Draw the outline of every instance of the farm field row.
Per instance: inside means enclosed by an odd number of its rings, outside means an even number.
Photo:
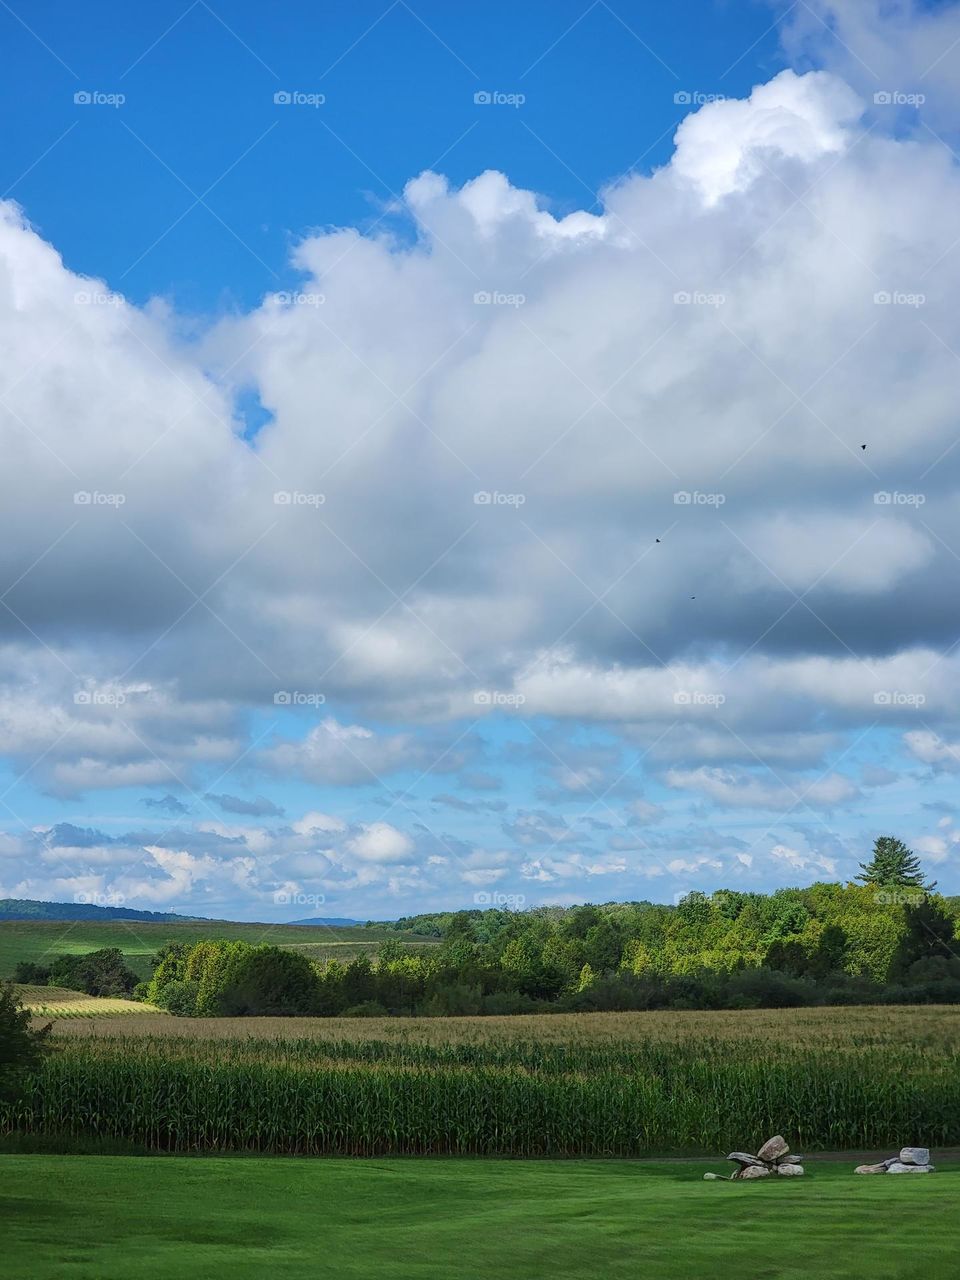
[[[23,1006],[28,1009],[35,1018],[43,1022],[56,1021],[62,1026],[76,1019],[106,1019],[111,1020],[128,1015],[138,1018],[147,1017],[152,1019],[152,1025],[156,1025],[156,1020],[166,1018],[164,1012],[149,1004],[117,997],[94,997],[74,990],[50,986],[32,986],[14,983],[14,989]]]
[[[927,1178],[855,1178],[843,1162],[810,1164],[806,1178],[734,1184],[702,1182],[703,1172],[718,1162],[665,1163],[425,1160],[327,1161],[0,1155],[0,1225],[8,1274],[39,1280],[163,1279],[184,1273],[194,1280],[260,1280],[264,1274],[295,1280],[329,1273],[350,1280],[380,1275],[396,1280],[434,1280],[468,1273],[490,1280],[634,1280],[638,1273],[668,1280],[731,1276],[777,1280],[896,1280],[919,1273],[927,1280],[955,1280],[960,1234],[956,1212],[960,1169],[946,1166]]]
[[[841,1009],[752,1014],[672,1015],[555,1016],[456,1020],[376,1020],[237,1020],[217,1036],[217,1022],[145,1015],[56,1022],[53,1048],[15,1109],[0,1109],[0,1131],[45,1137],[92,1137],[154,1150],[333,1155],[440,1155],[629,1157],[742,1149],[780,1131],[796,1150],[897,1149],[907,1141],[936,1148],[960,1144],[960,1047],[955,1009]]]
[[[585,1043],[596,1047],[607,1043],[719,1039],[733,1042],[757,1039],[771,1044],[859,1049],[928,1046],[933,1053],[960,1052],[960,1005],[926,1006],[870,1006],[732,1011],[668,1011],[468,1017],[282,1018],[178,1018],[164,1014],[144,1015],[129,1023],[114,1022],[100,1028],[95,1017],[74,1025],[56,1025],[57,1036],[146,1035],[207,1040],[235,1039],[341,1041],[379,1041],[415,1044],[497,1044],[531,1040],[544,1045]]]

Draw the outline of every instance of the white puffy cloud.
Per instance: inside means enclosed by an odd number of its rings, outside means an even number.
[[[825,155],[841,152],[849,141],[847,126],[857,121],[863,110],[861,102],[844,82],[822,71],[800,76],[788,68],[767,83],[755,87],[748,99],[713,101],[686,118],[676,133],[676,153],[671,166],[679,176],[695,185],[705,203],[711,207],[727,194],[746,191],[768,166],[781,158],[809,163]]]
[[[468,868],[462,871],[461,877],[468,885],[477,886],[495,884],[504,878],[508,873],[506,869],[501,867],[479,867],[477,868]]]
[[[834,860],[815,852],[803,852],[786,845],[777,844],[770,851],[770,856],[773,861],[784,865],[794,871],[812,871],[831,876],[836,875],[836,864]]]
[[[612,876],[621,876],[627,871],[627,861],[621,857],[611,857],[592,860],[582,853],[570,853],[561,857],[546,855],[531,859],[521,866],[520,872],[524,880],[530,880],[546,884],[564,880]],[[647,874],[657,874],[659,869]]]
[[[330,833],[338,833],[346,830],[346,825],[340,818],[316,811],[310,811],[292,824],[293,831],[299,835],[314,837],[318,835],[324,836]]]
[[[274,771],[300,776],[311,782],[347,785],[380,781],[383,777],[404,768],[416,767],[419,762],[429,762],[429,747],[405,734],[379,734],[361,725],[343,725],[331,717],[327,717],[299,742],[283,742],[263,752],[264,763]]]
[[[387,822],[376,822],[364,826],[361,831],[346,842],[346,850],[360,860],[378,863],[390,863],[407,861],[414,848],[413,841],[405,834]]]
[[[685,859],[679,858],[671,859],[667,864],[667,870],[673,875],[685,875],[698,873],[705,868],[715,871],[720,871],[723,865],[720,860],[704,855],[693,859]]]
[[[418,750],[407,735],[383,735],[344,719],[339,702],[416,722],[474,715],[474,689],[521,690],[538,709],[557,653],[575,653],[582,685],[569,713],[621,718],[624,693],[665,715],[678,688],[659,678],[665,663],[696,692],[690,645],[772,658],[814,647],[828,663],[870,645],[876,657],[935,642],[938,612],[930,587],[942,571],[954,470],[950,457],[927,478],[924,510],[876,507],[871,466],[931,465],[950,443],[950,283],[928,282],[925,309],[873,306],[877,285],[905,286],[952,244],[959,181],[938,144],[908,148],[879,135],[851,145],[855,99],[835,76],[786,71],[741,102],[710,103],[681,124],[674,161],[651,177],[633,176],[606,192],[603,212],[559,219],[494,171],[455,189],[436,174],[412,180],[397,211],[414,222],[415,243],[336,230],[306,236],[295,252],[305,304],[270,296],[251,313],[218,324],[199,350],[176,341],[163,310],[75,302],[107,286],[74,277],[9,208],[0,253],[7,274],[11,368],[18,371],[5,428],[18,455],[7,497],[18,537],[7,542],[11,644],[33,651],[25,627],[69,627],[78,642],[105,628],[115,641],[108,664],[86,649],[77,681],[116,679],[126,670],[187,700],[272,706],[279,688],[325,697],[331,714],[302,742],[273,744],[272,763],[315,781],[370,777]],[[229,394],[251,385],[272,416],[251,444],[238,435]],[[768,169],[782,160],[814,185],[801,206]],[[82,468],[85,492],[123,497],[122,507],[73,504]],[[84,403],[65,434],[59,407],[69,385]],[[845,440],[845,420],[870,421],[870,454],[856,458],[862,428]],[[45,353],[70,319],[77,331],[48,369]],[[675,304],[677,292],[723,294],[723,305]],[[519,496],[523,505],[473,502],[476,491]],[[822,626],[803,611],[776,627],[800,591]],[[24,490],[49,494],[48,510],[21,501]],[[476,293],[524,301],[474,303]],[[894,590],[916,607],[891,609]]]
[[[794,779],[791,784],[776,780],[766,781],[754,775],[714,768],[702,767],[696,770],[670,769],[665,774],[666,783],[673,787],[696,791],[713,801],[735,808],[775,809],[787,812],[794,809],[813,808],[831,809],[854,799],[859,794],[855,785],[849,778],[836,773],[810,780]]]
[[[950,772],[960,771],[960,742],[948,741],[932,730],[925,729],[908,732],[904,736],[905,744],[912,755],[918,760],[931,766],[935,769]]]
[[[806,0],[790,9],[781,35],[788,54],[794,58],[811,58],[834,69],[862,91],[869,102],[877,95],[876,116],[881,121],[893,112],[908,116],[915,96],[922,96],[923,115],[936,128],[955,129],[960,65],[960,7],[952,2],[928,4],[925,0]]]
[[[650,176],[634,173],[604,191],[598,212],[555,217],[542,198],[491,170],[456,188],[438,173],[415,176],[377,232],[312,231],[293,250],[303,293],[272,296],[188,341],[168,306],[136,307],[70,271],[12,204],[0,205],[0,492],[7,536],[0,542],[0,735],[7,764],[60,802],[100,790],[154,787],[193,815],[186,836],[225,842],[212,848],[147,839],[71,849],[81,879],[118,856],[147,860],[143,894],[221,894],[290,883],[402,892],[461,876],[464,850],[509,838],[515,869],[540,882],[657,871],[597,854],[569,805],[598,806],[593,822],[657,825],[659,854],[695,861],[673,803],[727,810],[854,807],[860,795],[838,758],[872,725],[902,734],[911,759],[952,771],[960,728],[960,660],[953,654],[952,579],[960,537],[955,409],[960,171],[930,132],[886,127],[850,58],[831,55],[831,71],[780,74],[742,101],[711,102],[680,124],[673,160]],[[445,786],[435,804],[464,824],[486,822],[489,840],[434,831],[409,796],[416,833],[338,812],[337,789],[378,784],[401,774],[509,772],[524,725],[546,720],[609,735],[535,762],[539,785],[482,804]],[[804,7],[832,21],[851,49],[877,54],[915,70],[952,32],[956,14],[813,0],[794,14],[789,39],[810,49]],[[252,390],[270,419],[247,440],[237,407]],[[285,827],[258,823],[271,808],[312,812]],[[297,785],[318,793],[296,807],[271,789]],[[217,795],[258,825],[223,824]],[[666,806],[638,795],[659,781],[675,793]],[[469,874],[505,868],[486,856]]]

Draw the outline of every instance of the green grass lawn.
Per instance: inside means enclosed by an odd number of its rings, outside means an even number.
[[[444,1160],[348,1160],[0,1155],[0,1221],[4,1275],[39,1280],[162,1280],[181,1275],[197,1280],[336,1276],[340,1280],[474,1280],[544,1280],[548,1278],[674,1280],[887,1280],[918,1276],[928,1280],[954,1280],[960,1272],[960,1169],[942,1169],[933,1175],[865,1178],[852,1175],[853,1160],[809,1165],[806,1178],[735,1184],[703,1182],[701,1173],[724,1163],[536,1162]]]
[[[273,925],[267,924],[222,922],[148,923],[137,921],[29,921],[0,921],[0,978],[9,977],[20,960],[48,964],[59,954],[79,954],[107,947],[119,947],[125,954],[129,967],[143,980],[150,976],[150,959],[161,946],[170,941],[193,943],[201,940],[217,938],[295,947],[314,959],[335,956],[347,959],[361,952],[374,953],[385,938],[398,937],[408,943],[413,937],[382,928]]]

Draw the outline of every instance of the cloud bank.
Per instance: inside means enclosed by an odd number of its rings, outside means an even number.
[[[874,822],[867,795],[924,783],[935,806],[942,778],[956,770],[960,691],[954,606],[959,566],[957,418],[960,172],[938,129],[950,86],[934,74],[929,128],[920,107],[884,117],[854,65],[877,6],[815,6],[845,43],[828,56],[810,23],[796,18],[785,37],[798,62],[740,100],[710,102],[682,120],[671,162],[650,175],[631,174],[602,193],[602,210],[555,217],[546,201],[491,170],[456,189],[440,173],[419,174],[375,233],[338,228],[305,235],[291,256],[296,285],[185,340],[183,323],[160,299],[143,309],[69,270],[12,203],[0,205],[0,482],[6,537],[0,541],[0,728],[12,784],[1,889],[16,897],[118,892],[145,903],[244,903],[248,915],[294,893],[378,906],[470,898],[479,884],[551,885],[555,896],[631,896],[655,875],[671,884],[845,873]],[[101,793],[176,823],[71,846],[16,808],[24,787],[77,811]],[[885,72],[919,67],[957,11],[920,19],[896,5],[868,51]],[[314,793],[334,809],[325,826],[305,827]],[[242,409],[253,394],[266,420],[251,426]],[[848,813],[839,852],[827,827]]]

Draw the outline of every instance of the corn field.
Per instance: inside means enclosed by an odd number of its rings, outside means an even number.
[[[893,1026],[885,1012],[881,1032],[843,1037],[843,1011],[834,1010],[836,1036],[813,1044],[772,1038],[733,1038],[725,1032],[711,1036],[548,1040],[489,1035],[434,1042],[424,1038],[378,1039],[359,1034],[332,1036],[210,1038],[104,1033],[62,1036],[17,1103],[0,1110],[0,1131],[124,1140],[156,1150],[371,1156],[393,1154],[605,1157],[753,1149],[774,1131],[783,1132],[795,1150],[890,1149],[908,1142],[935,1147],[960,1143],[960,1060],[954,1017],[940,1023],[916,1017],[892,1050]]]
[[[103,1018],[132,1016],[157,1018],[166,1016],[163,1012],[148,1004],[120,997],[89,996],[82,992],[61,988],[46,986],[19,985],[16,989],[18,998],[34,1017],[41,1020],[48,1019]]]

